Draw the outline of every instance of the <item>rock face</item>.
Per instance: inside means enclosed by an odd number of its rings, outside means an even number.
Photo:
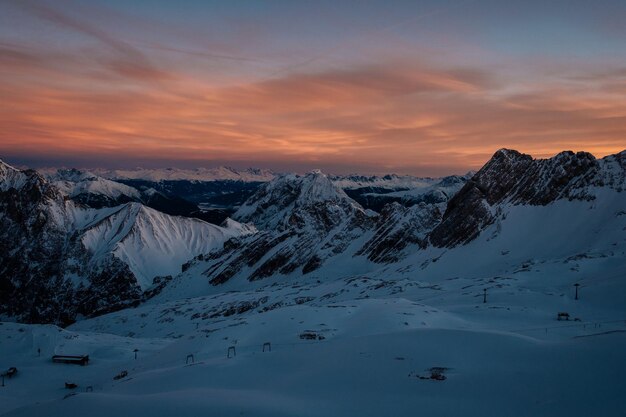
[[[251,280],[257,280],[277,274],[289,274],[297,270],[304,274],[314,271],[328,258],[344,252],[349,245],[370,229],[374,223],[374,218],[336,186],[322,172],[314,171],[304,176],[290,175],[281,176],[262,186],[233,216],[238,222],[254,224],[261,232],[255,235],[228,242],[223,251],[211,254],[203,259],[208,265],[205,273],[213,285],[223,283],[240,274]]]
[[[451,247],[471,241],[487,226],[493,223],[506,204],[546,205],[560,199],[577,200],[594,200],[597,187],[607,187],[621,192],[625,187],[626,151],[597,160],[593,155],[585,152],[563,152],[550,159],[536,159],[513,150],[502,149],[496,152],[489,162],[470,179],[465,185],[449,202],[442,221],[431,233],[430,240],[434,246]]]
[[[333,184],[327,176],[318,171],[314,171],[304,176],[300,176],[292,174],[280,176],[274,180],[265,184],[245,203],[234,213],[233,218],[242,223],[254,223],[259,229],[272,229],[277,228],[281,230],[310,228],[314,230],[321,229],[328,231],[344,220],[357,212],[363,212],[362,207],[348,197],[345,192]]]
[[[345,260],[345,265],[362,260],[373,263],[392,263],[404,258],[408,247],[424,247],[427,243],[427,235],[440,221],[443,210],[442,204],[421,203],[408,208],[396,203],[386,206],[380,214],[364,209],[320,171],[314,171],[304,176],[290,175],[281,176],[262,186],[233,216],[239,221],[253,224],[259,228],[260,233],[228,242],[221,251],[202,256],[195,260],[195,268],[201,269],[213,285],[222,284],[237,276],[252,281],[274,276],[287,275],[307,275],[317,270],[335,258]]]
[[[80,250],[80,239],[66,227],[73,221],[73,204],[55,187],[34,171],[18,171],[3,163],[1,167],[3,188],[0,194],[0,295],[0,314],[8,315],[29,322],[51,322],[63,324],[69,323],[79,314],[92,314],[120,308],[138,301],[140,293],[127,266],[111,258],[98,269],[91,270],[81,261],[87,254]],[[82,281],[74,285],[69,276],[80,277],[93,285],[85,285]]]
[[[251,280],[283,275],[306,275],[322,267],[335,258],[346,264],[364,258],[371,263],[384,264],[398,262],[410,253],[428,246],[451,247],[469,242],[506,213],[508,205],[545,205],[561,199],[590,200],[596,198],[596,190],[607,187],[620,191],[624,188],[625,152],[598,160],[588,153],[563,152],[550,159],[537,160],[516,151],[503,149],[497,152],[487,164],[470,178],[456,177],[425,181],[416,195],[442,194],[440,199],[427,199],[409,207],[395,202],[384,206],[380,213],[365,210],[336,185],[342,184],[336,177],[334,182],[318,171],[305,176],[285,175],[263,185],[233,216],[241,222],[253,223],[262,231],[258,234],[228,242],[222,251],[206,255],[196,260],[212,284],[224,283],[237,276]],[[350,181],[360,186],[369,182],[380,184],[384,180],[367,177],[351,177]],[[454,190],[460,188],[456,194],[446,194],[441,190]],[[387,181],[399,182],[397,177],[389,177]]]
[[[243,234],[243,228],[222,228],[196,220],[168,216],[135,203],[97,210],[77,205],[65,194],[35,171],[21,171],[0,162],[0,314],[29,322],[67,324],[80,315],[91,316],[137,304],[151,288],[154,277],[178,273],[182,263],[196,255],[221,246],[226,239]]]
[[[428,233],[441,221],[442,211],[439,205],[431,205],[423,203],[407,208],[395,202],[384,207],[377,220],[373,237],[358,251],[356,255],[364,255],[370,260],[377,263],[390,263],[398,261],[404,257],[404,249],[411,245],[417,245],[420,249],[428,246]]]
[[[43,176],[62,193],[78,204],[94,208],[114,207],[131,202],[136,202],[171,215],[202,218],[198,205],[179,197],[168,195],[149,187],[135,187],[101,177],[90,172],[74,169],[60,169],[56,170],[45,170]]]
[[[365,209],[319,170],[303,175],[281,175],[265,183],[220,227],[193,219],[170,216],[135,202],[97,209],[86,207],[72,200],[72,191],[83,180],[91,183],[77,188],[105,190],[112,196],[120,187],[75,172],[63,173],[73,178],[70,184],[56,186],[34,171],[20,171],[0,162],[0,317],[7,316],[24,321],[66,324],[81,316],[91,316],[137,304],[168,286],[191,277],[201,284],[224,284],[235,279],[241,282],[296,277],[331,277],[370,271],[384,264],[393,264],[429,246],[450,248],[470,242],[488,227],[500,221],[516,205],[544,206],[559,201],[575,200],[593,203],[607,194],[626,191],[626,151],[599,160],[587,153],[563,152],[550,159],[535,159],[514,150],[498,150],[484,167],[471,176],[424,180],[413,192],[419,201],[409,206],[395,202],[383,206],[379,212]],[[391,176],[387,179],[353,177],[349,181],[367,186],[408,180]]]
[[[398,203],[406,207],[410,207],[422,203],[430,205],[435,204],[446,203],[465,183],[474,173],[469,173],[465,175],[454,175],[442,178],[418,177],[392,175],[378,176],[338,176],[332,177],[333,183],[343,188],[347,195],[366,208],[379,212],[383,210],[386,205],[393,203]]]

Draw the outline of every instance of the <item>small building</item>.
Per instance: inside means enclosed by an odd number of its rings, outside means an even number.
[[[89,361],[89,355],[54,355],[51,360],[56,363],[75,364],[83,366],[87,365]]]

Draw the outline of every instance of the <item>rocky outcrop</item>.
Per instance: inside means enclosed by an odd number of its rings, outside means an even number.
[[[375,231],[372,237],[356,254],[366,256],[370,260],[377,263],[389,263],[398,261],[404,257],[404,249],[411,245],[416,245],[422,249],[428,245],[428,233],[439,224],[442,216],[441,208],[437,205],[431,205],[423,203],[408,208],[396,203],[386,205],[377,220]]]
[[[166,268],[176,273],[180,272],[180,264],[198,254],[219,246],[229,238],[252,232],[244,227],[221,228],[197,220],[171,217],[134,203],[110,209],[95,210],[78,205],[34,170],[22,171],[0,162],[0,315],[27,322],[69,324],[78,317],[98,315],[139,303],[151,289],[152,279]]]
[[[305,275],[315,270],[327,259],[344,252],[350,243],[371,229],[375,220],[318,170],[304,176],[284,175],[262,186],[233,216],[238,221],[253,224],[262,231],[258,234],[233,240],[227,243],[222,251],[210,254],[198,260],[207,264],[204,272],[212,284],[222,284],[238,274],[250,280],[256,280],[279,274],[287,275],[297,271]]]
[[[433,245],[441,247],[450,247],[469,242],[479,235],[482,230],[494,222],[498,213],[502,211],[502,207],[508,204],[519,205],[546,205],[560,199],[575,200],[592,200],[596,198],[597,187],[607,187],[621,192],[625,187],[626,157],[624,152],[598,160],[591,154],[584,152],[574,153],[570,151],[563,152],[550,159],[536,159],[513,150],[501,149],[495,153],[491,160],[468,181],[465,185],[449,202],[442,221],[431,233],[430,240]]]

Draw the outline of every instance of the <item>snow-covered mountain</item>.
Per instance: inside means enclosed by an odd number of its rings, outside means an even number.
[[[185,266],[186,272],[175,279],[174,287],[187,280],[207,280],[215,285],[232,281],[237,282],[267,278],[291,280],[304,275],[312,275],[317,278],[368,271],[385,264],[396,262],[404,258],[410,251],[427,246],[429,232],[438,225],[445,209],[445,202],[422,202],[409,208],[396,203],[389,204],[379,213],[365,209],[352,199],[327,176],[317,170],[303,176],[291,174],[280,176],[262,186],[233,216],[238,222],[254,224],[261,233],[228,242],[222,251],[200,256]]]
[[[113,202],[119,202],[120,200],[133,201],[137,201],[141,199],[141,193],[136,189],[123,184],[100,177],[90,172],[74,169],[59,169],[55,171],[46,171],[43,173],[46,178],[61,191],[76,201],[89,203],[93,200],[104,200],[102,205],[114,205]]]
[[[227,168],[184,170],[174,169],[148,170],[114,170],[96,169],[92,172],[74,169],[57,169],[47,168],[38,171],[74,200],[95,208],[114,206],[131,201],[140,202],[165,213],[198,218],[218,223],[235,212],[262,184],[278,176],[271,171],[254,169],[238,170]],[[423,202],[431,204],[445,202],[460,189],[471,175],[438,178],[391,175],[381,176],[329,176],[332,182],[365,208],[380,212],[386,204],[396,202],[407,207]]]
[[[282,176],[263,185],[237,212],[238,219],[255,223],[259,229],[229,219],[223,226],[235,236],[185,263],[178,275],[158,281],[145,292],[135,275],[148,276],[161,270],[159,255],[175,256],[188,239],[193,252],[206,237],[195,228],[136,204],[97,210],[80,208],[34,171],[19,171],[0,165],[4,180],[0,197],[2,267],[12,265],[10,276],[24,279],[5,280],[7,269],[0,270],[0,305],[25,305],[39,309],[39,315],[14,315],[10,318],[63,322],[59,287],[74,288],[85,281],[94,291],[75,291],[63,302],[72,309],[75,302],[96,317],[84,318],[66,328],[0,322],[0,358],[21,372],[0,391],[0,412],[10,416],[65,416],[72,413],[107,415],[201,415],[387,415],[410,416],[416,413],[460,415],[621,416],[626,405],[623,393],[626,305],[626,151],[602,159],[568,152],[540,161],[511,150],[501,150],[456,193],[442,202],[423,201],[413,205],[389,204],[377,213],[364,209],[321,172]],[[51,363],[51,354],[89,354],[92,361],[86,368]],[[111,272],[85,278],[78,272],[57,280],[52,259],[62,259],[63,271],[99,270]],[[101,315],[103,306],[123,306],[122,299],[132,307]],[[62,389],[66,381],[78,384],[77,390]],[[57,308],[42,315],[42,305]],[[17,245],[9,237],[24,239],[24,245]],[[132,264],[145,257],[153,262]]]
[[[285,175],[263,185],[233,216],[239,222],[253,224],[260,230],[258,234],[230,241],[223,250],[198,259],[196,263],[187,267],[202,268],[211,283],[224,283],[235,276],[244,276],[252,280],[264,278],[278,274],[289,274],[297,270],[307,273],[317,269],[325,259],[343,252],[350,246],[357,245],[374,223],[373,213],[369,213],[348,197],[321,172],[314,171],[304,176]]]
[[[442,198],[424,199],[409,207],[396,203],[387,204],[378,212],[365,209],[327,176],[317,170],[305,175],[281,175],[264,184],[236,211],[225,229],[190,219],[173,218],[135,203],[98,210],[80,208],[57,188],[33,171],[19,171],[3,165],[3,206],[6,235],[25,236],[22,244],[4,244],[10,259],[30,275],[40,265],[49,268],[51,263],[43,259],[60,259],[52,272],[48,269],[38,277],[59,276],[56,287],[66,285],[69,270],[74,283],[115,282],[125,289],[124,299],[139,300],[144,292],[162,288],[169,298],[213,291],[207,285],[229,284],[224,288],[244,288],[252,281],[268,280],[274,282],[308,279],[325,281],[392,268],[414,269],[416,264],[430,266],[447,250],[466,245],[487,234],[495,243],[502,230],[517,228],[508,218],[522,207],[543,206],[565,218],[582,207],[573,202],[584,202],[596,207],[587,214],[619,228],[620,217],[614,211],[614,202],[607,206],[602,202],[624,200],[625,152],[597,160],[591,154],[564,152],[550,159],[538,160],[511,150],[499,150],[485,166],[470,178],[456,177],[424,181],[419,190],[445,194]],[[528,233],[541,237],[543,232],[530,224]],[[156,276],[173,276],[165,280],[152,285]],[[11,184],[22,187],[14,200],[9,197],[16,190]],[[566,235],[567,224],[558,223]],[[95,265],[88,273],[85,265]],[[14,284],[10,291],[19,291]],[[178,274],[181,263],[184,271]]]
[[[536,159],[513,150],[502,149],[498,151],[484,167],[476,173],[448,204],[442,223],[433,230],[430,241],[436,246],[453,246],[471,241],[485,228],[500,219],[506,218],[506,213],[511,205],[547,205],[559,200],[572,200],[592,201],[601,198],[602,190],[621,192],[626,188],[626,151],[597,160],[593,155],[583,152],[563,152],[550,159]]]
[[[395,189],[403,189],[421,188],[428,187],[440,179],[428,177],[418,177],[407,175],[388,174],[386,175],[373,175],[369,176],[365,175],[352,174],[350,175],[333,175],[329,176],[330,180],[337,186],[343,189],[356,189],[370,187],[374,188]]]
[[[265,169],[251,168],[240,170],[230,167],[222,167],[213,168],[201,168],[187,169],[173,168],[151,169],[142,168],[130,169],[97,169],[93,171],[98,175],[109,179],[142,180],[155,182],[164,181],[188,180],[193,181],[215,181],[224,180],[250,182],[267,182],[274,178],[276,175],[273,171]]]
[[[254,233],[254,229],[246,228],[231,220],[226,227],[220,227],[194,219],[170,216],[137,203],[130,203],[120,207],[114,212],[90,224],[82,233],[81,242],[97,262],[111,254],[129,266],[139,286],[144,291],[152,286],[154,277],[175,275],[179,273],[182,264],[198,254],[207,252],[220,247],[231,237]]]
[[[90,172],[76,169],[48,169],[38,171],[61,192],[77,203],[94,208],[112,207],[131,202],[136,202],[170,215],[175,215],[214,221],[201,210],[197,204],[176,195],[172,195],[159,191],[143,183],[136,186],[131,186],[118,181],[109,180]],[[162,182],[157,183],[149,183],[161,189]]]
[[[380,176],[337,176],[331,177],[334,184],[342,188],[352,198],[363,206],[379,212],[388,204],[395,202],[407,207],[421,203],[434,204],[447,202],[467,181],[474,174],[470,173],[463,175],[455,175],[439,178],[390,175]]]
[[[282,230],[294,227],[301,227],[310,226],[314,228],[319,227],[327,229],[357,211],[363,212],[362,207],[348,197],[343,190],[332,183],[321,171],[315,170],[304,176],[290,174],[281,176],[272,181],[265,184],[245,203],[234,213],[233,218],[246,223],[253,223],[261,229],[271,229],[278,228]]]
[[[95,209],[76,204],[66,194],[35,171],[20,171],[0,161],[0,234],[0,260],[1,314],[32,321],[66,323],[75,319],[76,315],[91,315],[113,310],[139,301],[147,291],[155,291],[164,277],[177,274],[185,261],[199,254],[219,248],[230,238],[255,231],[231,222],[224,228],[193,219],[169,216],[136,203],[129,203],[111,208]]]
[[[233,215],[238,221],[255,224],[261,232],[253,236],[229,241],[224,250],[200,256],[186,266],[186,272],[173,281],[206,280],[216,285],[231,281],[240,282],[265,278],[293,280],[310,275],[310,279],[327,279],[374,271],[390,264],[404,264],[416,254],[430,253],[428,248],[450,247],[471,242],[491,226],[501,229],[508,224],[505,220],[512,206],[546,204],[564,200],[593,200],[599,192],[604,200],[607,192],[617,192],[617,199],[624,197],[624,153],[597,160],[589,154],[562,153],[550,159],[538,160],[511,150],[499,150],[484,167],[469,179],[450,178],[433,182],[462,189],[457,193],[441,200],[423,201],[408,208],[396,203],[386,205],[380,213],[365,210],[321,172],[313,172],[305,176],[285,175],[265,184]],[[612,219],[616,213],[597,211],[589,214],[604,219]],[[535,235],[542,236],[542,230],[535,230]]]

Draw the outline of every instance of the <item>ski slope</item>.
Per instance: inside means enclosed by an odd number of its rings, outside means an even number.
[[[588,256],[540,259],[507,274],[478,274],[477,267],[465,277],[391,272],[324,281],[252,283],[248,290],[222,292],[168,301],[155,299],[145,305],[78,322],[65,331],[51,326],[0,324],[0,366],[17,366],[21,373],[0,390],[0,414],[9,416],[124,415],[143,416],[250,415],[261,416],[412,416],[417,412],[429,415],[586,416],[622,416],[626,405],[624,386],[626,335],[626,257],[623,244],[610,256]],[[86,367],[50,363],[51,354],[89,354],[92,362]],[[575,300],[573,284],[581,273],[589,278],[580,289],[579,300]],[[445,381],[429,379],[432,367],[444,367]],[[556,313],[570,312],[571,321],[557,321]],[[80,385],[75,391],[64,389],[65,381]],[[129,376],[116,381],[112,378],[125,369]],[[230,346],[234,346],[236,356],[226,358]],[[271,351],[262,352],[264,342],[271,342]],[[139,349],[137,361],[133,359],[133,349]],[[487,287],[487,303],[482,301]]]

